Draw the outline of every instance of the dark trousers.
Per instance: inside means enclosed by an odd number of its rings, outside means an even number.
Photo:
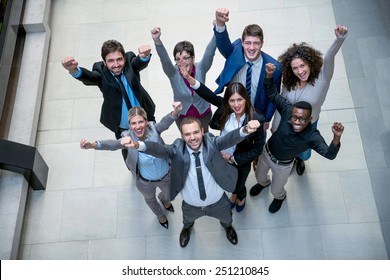
[[[232,214],[230,206],[229,201],[225,193],[224,193],[219,201],[211,205],[205,207],[201,207],[193,206],[187,203],[183,199],[182,206],[183,216],[183,220],[184,228],[188,228],[193,226],[195,220],[203,216],[208,216],[213,217],[220,220],[221,225],[225,228],[231,226],[232,222]]]
[[[235,191],[234,190],[233,194],[237,194],[237,200],[238,198],[241,202],[246,196],[247,192],[245,184],[248,177],[251,169],[251,165],[249,164],[245,164],[247,165],[235,166],[237,165],[233,165],[237,168],[238,174]]]

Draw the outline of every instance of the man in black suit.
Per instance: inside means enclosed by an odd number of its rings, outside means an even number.
[[[195,220],[203,216],[209,216],[220,220],[221,225],[225,228],[227,239],[234,245],[238,243],[237,233],[232,226],[232,214],[228,198],[225,192],[233,192],[235,188],[237,179],[237,169],[226,162],[220,151],[237,144],[243,140],[249,134],[254,132],[260,127],[260,123],[256,120],[249,121],[246,126],[236,129],[221,137],[216,137],[210,133],[205,133],[198,118],[188,117],[183,119],[180,128],[182,138],[176,139],[172,145],[163,145],[159,143],[151,142],[134,141],[129,137],[122,138],[121,143],[128,148],[133,148],[156,157],[171,159],[171,174],[170,195],[172,201],[180,192],[183,199],[182,207],[183,215],[183,227],[179,239],[181,247],[185,247],[189,242],[191,230],[194,224]]]
[[[103,60],[93,64],[92,71],[86,69],[78,66],[78,62],[71,56],[66,57],[62,62],[63,67],[75,78],[87,85],[91,85],[98,86],[103,95],[104,100],[101,109],[100,122],[106,127],[115,133],[116,138],[119,139],[122,131],[129,129],[127,114],[129,109],[135,106],[140,106],[145,109],[149,121],[155,121],[155,105],[149,94],[142,86],[140,80],[140,71],[147,67],[151,56],[151,47],[148,45],[139,46],[139,53],[137,56],[132,52],[125,52],[121,43],[115,40],[109,40],[103,43],[101,50],[101,56]]]

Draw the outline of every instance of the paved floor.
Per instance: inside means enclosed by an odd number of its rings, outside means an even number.
[[[52,2],[52,36],[37,143],[39,150],[50,168],[47,190],[30,192],[23,234],[21,259],[388,259],[386,231],[390,226],[384,214],[388,209],[385,200],[378,204],[378,199],[387,191],[380,187],[388,185],[388,154],[381,152],[382,165],[373,170],[367,149],[369,138],[377,130],[360,127],[360,117],[364,122],[365,102],[371,99],[357,100],[350,95],[353,88],[369,97],[374,91],[366,85],[363,90],[356,86],[361,77],[356,71],[373,73],[375,65],[367,69],[357,62],[369,52],[365,48],[372,40],[359,40],[364,25],[367,38],[372,35],[368,26],[363,23],[361,15],[370,11],[369,18],[379,22],[385,34],[374,34],[383,38],[376,46],[380,46],[383,41],[388,44],[389,21],[381,7],[389,7],[384,1],[332,1],[328,0],[230,1],[149,1],[60,0]],[[244,26],[251,23],[258,23],[263,27],[265,34],[264,51],[276,57],[293,42],[306,41],[324,52],[334,39],[333,27],[337,24],[349,24],[350,34],[336,58],[336,69],[318,126],[327,141],[332,139],[330,124],[340,120],[345,126],[341,150],[336,160],[329,161],[314,154],[307,164],[307,171],[302,177],[292,174],[287,185],[288,198],[278,213],[270,214],[267,210],[273,196],[266,190],[258,197],[248,197],[246,209],[242,213],[233,212],[234,225],[239,235],[239,244],[235,247],[227,241],[223,230],[217,221],[210,218],[202,218],[196,222],[189,245],[183,249],[177,244],[182,223],[180,195],[173,203],[177,212],[167,214],[170,224],[168,231],[161,227],[135,187],[133,178],[124,165],[120,152],[87,151],[79,149],[79,139],[84,138],[91,140],[113,138],[113,134],[98,123],[102,98],[98,88],[85,86],[75,80],[62,68],[60,62],[66,55],[73,55],[81,65],[90,68],[95,61],[100,60],[100,48],[103,41],[114,38],[122,42],[126,49],[136,51],[139,45],[151,44],[154,55],[148,68],[142,72],[142,81],[157,105],[157,120],[169,111],[172,97],[169,81],[163,72],[150,35],[150,29],[156,26],[162,27],[162,39],[169,52],[177,41],[188,40],[194,43],[196,55],[199,60],[212,34],[212,23],[215,9],[223,5],[231,9],[231,14],[228,29],[232,38],[239,37]],[[223,66],[222,56],[217,52],[213,65],[207,76],[207,85],[213,89],[217,86],[214,81]],[[383,111],[379,128],[389,129],[388,110],[389,98],[384,95],[377,104]],[[168,144],[180,135],[177,129],[174,125],[162,135]],[[377,67],[388,68],[389,54],[385,61],[378,54],[375,61]],[[377,86],[389,75],[378,71]],[[256,182],[252,171],[246,185],[251,186]],[[378,49],[374,53],[387,53],[389,48]],[[375,148],[386,142],[377,140]],[[378,115],[369,114],[367,122]]]

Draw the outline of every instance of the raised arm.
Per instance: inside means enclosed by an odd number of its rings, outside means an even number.
[[[323,67],[321,73],[323,75],[322,78],[327,81],[331,80],[333,76],[335,63],[335,57],[342,45],[344,41],[347,36],[348,28],[345,26],[340,25],[336,26],[334,30],[336,38],[332,44],[326,52],[324,56],[324,60]]]
[[[156,27],[151,30],[151,34],[152,38],[154,41],[156,50],[161,62],[162,66],[164,72],[169,78],[175,75],[176,71],[176,69],[174,65],[171,61],[167,52],[161,40],[161,29],[160,27]]]
[[[194,88],[195,92],[202,98],[206,101],[218,107],[223,103],[223,99],[222,97],[215,94],[207,87],[203,84],[201,83],[191,76],[189,74],[185,67],[182,66],[178,68],[181,74],[182,74],[183,78],[187,80],[192,88]]]
[[[61,61],[63,67],[71,74],[73,74],[78,71],[78,62],[72,56],[68,56]]]

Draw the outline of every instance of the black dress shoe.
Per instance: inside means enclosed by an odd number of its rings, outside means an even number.
[[[162,200],[159,198],[160,202],[162,203],[164,207],[167,211],[174,212],[173,204],[171,203],[170,202],[170,206],[166,207]]]
[[[227,239],[234,245],[236,245],[238,243],[238,239],[237,234],[235,230],[232,226],[228,226],[230,227],[225,228],[226,234]]]
[[[285,196],[285,198],[280,200],[281,199],[274,199],[270,205],[269,208],[269,212],[271,213],[275,213],[280,210],[281,207],[283,202],[286,198]]]
[[[262,190],[270,185],[271,184],[269,184],[265,186],[261,185],[258,183],[251,187],[250,192],[249,192],[251,196],[257,196]]]
[[[180,234],[179,241],[181,247],[186,247],[190,239],[191,229],[193,228],[189,227],[191,228],[184,228],[182,229]]]
[[[167,229],[168,229],[169,225],[168,220],[166,220],[166,222],[161,223],[163,222],[159,222],[161,226],[162,226]]]
[[[298,157],[296,159],[296,170],[297,174],[301,176],[304,173],[305,169],[305,162],[301,159]]]

